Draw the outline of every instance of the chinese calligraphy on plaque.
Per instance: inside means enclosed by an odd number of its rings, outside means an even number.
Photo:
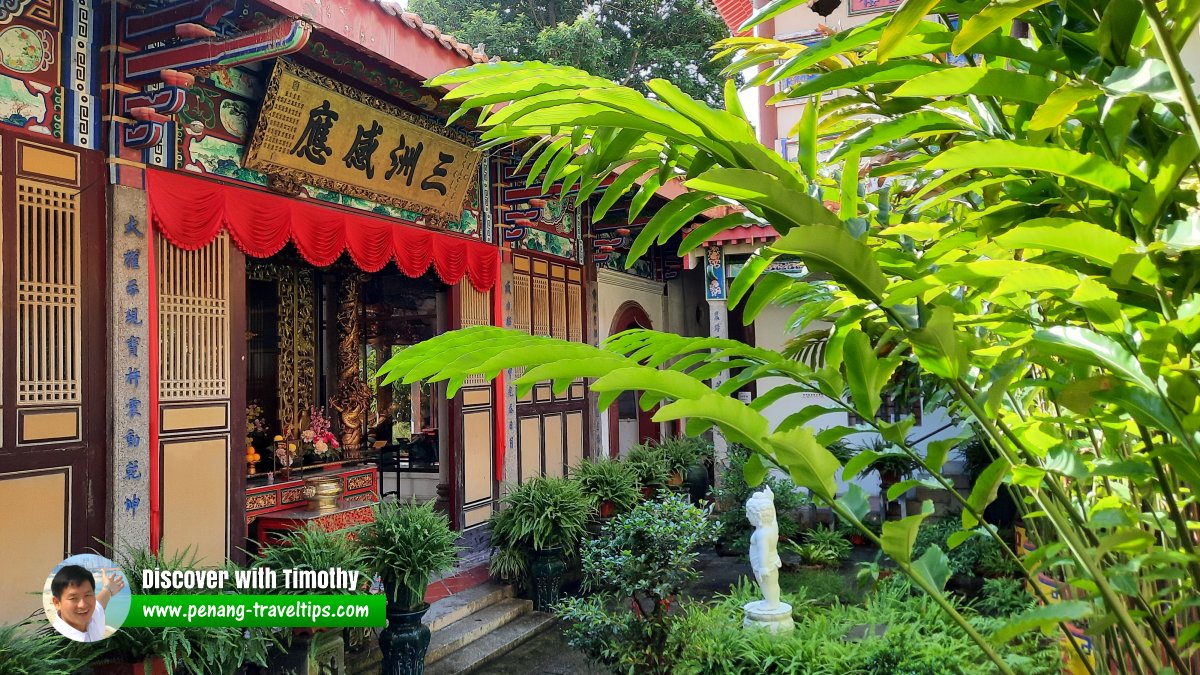
[[[436,224],[459,219],[469,190],[474,187],[482,155],[471,147],[471,138],[453,130],[434,126],[402,110],[282,59],[274,72],[253,138],[243,161],[248,168],[423,213],[429,223]]]

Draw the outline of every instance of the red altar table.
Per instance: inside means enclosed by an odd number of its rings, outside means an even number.
[[[287,481],[278,481],[248,487],[246,497],[246,512],[247,534],[253,533],[260,543],[268,543],[261,538],[263,532],[272,531],[278,532],[298,528],[308,521],[318,521],[328,532],[370,520],[372,506],[379,501],[379,485],[377,467],[370,465],[350,467],[333,466],[309,472]],[[343,492],[338,511],[324,514],[308,510],[308,503],[304,495],[304,478],[317,475],[339,477],[343,483]]]
[[[281,539],[281,535],[304,526],[308,523],[315,523],[327,532],[342,530],[373,521],[373,502],[353,501],[339,498],[337,510],[328,511],[317,511],[304,508],[279,511],[259,517],[256,522],[256,539],[261,546],[275,543]]]

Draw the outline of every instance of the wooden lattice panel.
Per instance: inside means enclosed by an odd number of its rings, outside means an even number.
[[[17,297],[18,321],[17,336],[19,369],[17,388],[17,404],[79,403],[80,399],[81,343],[79,194],[78,190],[25,179],[17,179],[18,278]]]
[[[530,293],[530,278],[527,274],[515,273],[513,278],[512,317],[512,325],[514,329],[530,333],[532,329],[531,320]]]
[[[156,240],[160,355],[159,376],[160,401],[229,398],[230,311],[229,300],[229,252],[227,235],[223,234],[206,247],[195,251],[185,251],[176,248],[159,236]]]
[[[550,327],[549,280],[544,277],[533,276],[531,280],[532,291],[531,296],[532,334],[544,336],[550,334]]]
[[[568,283],[567,288],[567,340],[574,342],[584,342],[583,327],[582,289],[581,285],[574,283]]]
[[[480,326],[491,325],[491,293],[478,291],[468,283],[459,284],[460,294],[460,325],[464,328],[471,326]],[[466,385],[480,385],[485,384],[486,380],[483,375],[472,375],[466,379]]]
[[[567,339],[567,319],[565,315],[568,311],[566,295],[566,286],[564,282],[558,279],[550,281],[550,305],[553,309],[554,320],[552,324],[552,336],[563,340]]]

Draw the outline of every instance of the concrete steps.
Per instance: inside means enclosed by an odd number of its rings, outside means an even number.
[[[549,614],[533,613],[531,601],[513,598],[513,588],[489,582],[444,598],[433,603],[422,621],[433,631],[426,656],[426,673],[434,675],[454,675],[471,672],[516,647],[552,624],[553,619]]]
[[[498,629],[484,635],[434,663],[426,665],[425,675],[459,675],[474,672],[507,653],[553,625],[555,619],[549,614],[531,611],[522,615]]]

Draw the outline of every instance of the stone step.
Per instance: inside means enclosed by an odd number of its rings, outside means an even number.
[[[519,617],[532,611],[532,602],[525,600],[507,598],[482,608],[436,631],[432,634],[426,657],[426,664],[432,664],[467,645],[504,626]]]
[[[422,620],[435,634],[444,628],[484,608],[515,596],[512,586],[488,582],[441,599],[432,604]]]
[[[538,612],[529,612],[522,615],[498,629],[490,632],[460,649],[427,666],[424,675],[461,675],[475,672],[489,663],[519,646],[543,631],[548,629],[554,625],[554,617],[550,614]]]

